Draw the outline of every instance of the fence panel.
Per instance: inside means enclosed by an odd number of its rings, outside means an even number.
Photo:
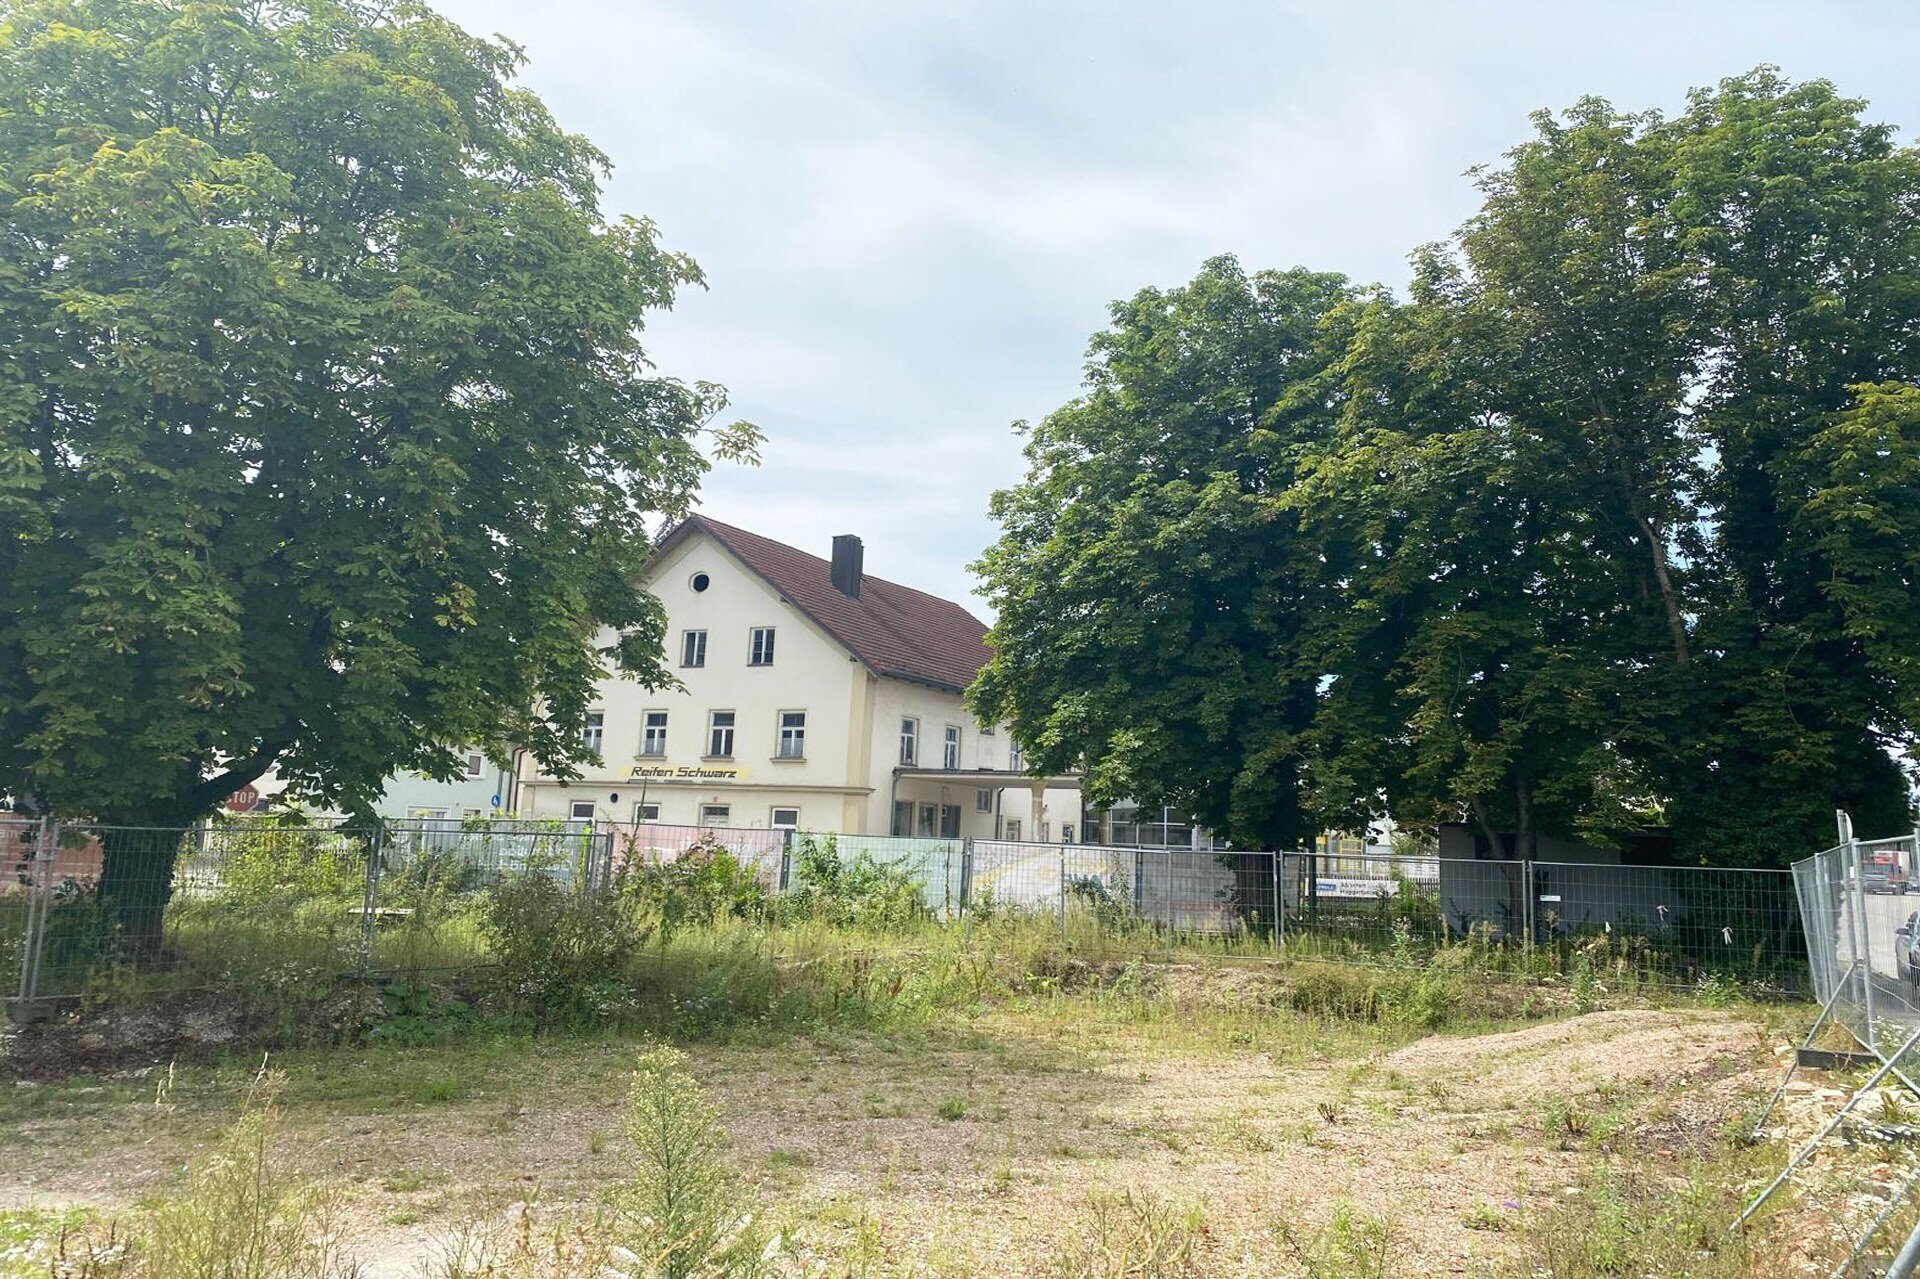
[[[792,838],[792,870],[790,887],[803,888],[824,878],[838,885],[850,874],[858,877],[867,871],[903,876],[914,884],[926,909],[936,920],[958,919],[963,907],[966,840],[958,838],[846,834],[817,831],[797,831]]]
[[[1496,937],[1517,939],[1522,931],[1517,923],[1524,899],[1519,863],[1449,861],[1431,857],[1341,856],[1336,864],[1341,874],[1323,873],[1330,860],[1316,853],[1289,853],[1280,855],[1281,927],[1289,952],[1318,953],[1384,952],[1395,947],[1433,949],[1451,937],[1460,938],[1479,932]]]
[[[777,891],[784,886],[786,874],[787,832],[777,829],[687,826],[640,823],[603,828],[614,864],[630,861],[654,865],[675,862],[696,846],[715,846],[725,849],[742,864],[751,867],[766,890]]]
[[[1805,938],[1800,926],[1790,871],[1534,861],[1531,874],[1533,944],[1555,950],[1561,971],[1579,963],[1608,969],[1639,981],[1695,984],[1711,976],[1804,990]]]

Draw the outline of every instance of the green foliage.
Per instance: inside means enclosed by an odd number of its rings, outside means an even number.
[[[1393,1227],[1388,1220],[1363,1214],[1346,1202],[1338,1204],[1327,1220],[1310,1233],[1301,1231],[1288,1221],[1277,1227],[1282,1240],[1309,1279],[1386,1279],[1401,1272],[1397,1262],[1397,1246]]]
[[[1694,94],[1677,117],[1622,113],[1597,98],[1533,118],[1534,134],[1477,179],[1483,204],[1449,242],[1422,250],[1405,300],[1303,271],[1252,273],[1215,258],[1185,287],[1141,291],[1092,342],[1085,392],[1028,431],[1026,479],[993,499],[1004,532],[979,565],[996,610],[995,655],[970,694],[982,716],[1008,721],[1044,770],[1086,761],[1090,796],[1177,803],[1244,845],[1273,847],[1386,808],[1405,827],[1464,819],[1488,840],[1530,856],[1542,831],[1608,840],[1653,822],[1672,826],[1689,861],[1773,865],[1830,841],[1832,808],[1847,807],[1872,834],[1905,828],[1908,796],[1892,753],[1919,743],[1920,351],[1908,338],[1920,315],[1920,156],[1823,81],[1794,84],[1766,67]]]
[[[635,1149],[632,1176],[615,1197],[614,1231],[620,1244],[637,1257],[639,1274],[651,1279],[747,1279],[764,1273],[765,1238],[754,1218],[753,1205],[725,1154],[727,1137],[716,1112],[686,1068],[684,1055],[670,1048],[656,1048],[640,1056],[628,1101],[627,1133]]]
[[[486,895],[479,926],[494,962],[492,983],[510,1008],[546,1020],[562,1022],[590,1017],[605,1018],[630,1005],[634,961],[651,932],[635,873],[619,867],[607,885],[588,892],[537,864],[503,877]]]
[[[1323,398],[1311,390],[1342,349],[1335,315],[1355,295],[1340,276],[1297,271],[1247,274],[1231,258],[1217,258],[1182,289],[1150,289],[1112,308],[1113,326],[1091,342],[1087,392],[1026,431],[1027,479],[993,498],[992,511],[1006,532],[977,565],[995,605],[994,655],[970,695],[983,722],[1008,722],[1035,773],[1072,769],[1085,757],[1089,799],[1176,805],[1252,847],[1294,846],[1314,829],[1298,806],[1299,738],[1314,713],[1313,679],[1297,659],[1314,549],[1299,538],[1297,517],[1275,509],[1270,497],[1288,487],[1302,451],[1333,429]]]
[[[216,904],[238,912],[287,913],[310,906],[322,910],[364,902],[367,880],[366,851],[330,831],[279,825],[254,825],[213,833],[221,853]]]
[[[673,859],[644,865],[636,871],[638,890],[663,942],[684,926],[710,925],[724,919],[765,920],[770,910],[767,895],[752,866],[741,861],[733,852],[712,838],[701,838]]]
[[[932,918],[916,877],[908,866],[884,863],[863,850],[850,859],[842,858],[835,836],[802,835],[794,846],[789,890],[779,898],[784,917],[843,927],[865,927],[883,930],[901,929]]]
[[[661,608],[632,588],[648,549],[646,520],[684,510],[705,466],[699,438],[725,398],[717,386],[654,377],[641,344],[644,320],[701,277],[693,261],[659,247],[651,224],[601,213],[605,156],[561,127],[515,78],[521,55],[509,43],[470,36],[423,6],[325,0],[17,0],[0,26],[0,346],[0,790],[58,812],[153,826],[185,824],[271,765],[304,796],[363,812],[396,769],[453,776],[456,745],[524,746],[543,768],[565,772],[589,757],[579,731],[596,680],[610,664],[661,687]],[[754,431],[723,432],[716,452],[750,457]]]

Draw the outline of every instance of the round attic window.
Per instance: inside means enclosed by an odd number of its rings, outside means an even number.
[[[697,593],[706,591],[711,583],[709,575],[703,572],[693,574],[690,580],[691,589]]]

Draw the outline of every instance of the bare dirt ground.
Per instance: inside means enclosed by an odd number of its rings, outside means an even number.
[[[1758,1023],[1728,1012],[1601,1012],[1496,1035],[1431,1037],[1393,1051],[1342,1041],[1199,1042],[1173,1028],[1070,1016],[987,1014],[968,1027],[905,1037],[802,1040],[774,1048],[696,1048],[691,1065],[725,1115],[737,1163],[804,1254],[837,1258],[831,1273],[1014,1275],[1073,1230],[1090,1193],[1126,1190],[1205,1208],[1208,1273],[1298,1273],[1299,1238],[1345,1208],[1390,1223],[1395,1274],[1483,1274],[1513,1252],[1512,1221],[1611,1163],[1682,1167],[1776,1081],[1776,1060]],[[290,1059],[283,1097],[290,1158],[340,1191],[357,1251],[371,1275],[409,1275],[456,1223],[535,1197],[543,1213],[588,1209],[626,1167],[620,1115],[633,1043],[573,1043],[363,1052]],[[0,1114],[0,1209],[68,1204],[114,1209],[167,1189],[234,1109],[243,1075],[205,1071],[173,1079],[162,1069],[94,1082],[17,1085]]]

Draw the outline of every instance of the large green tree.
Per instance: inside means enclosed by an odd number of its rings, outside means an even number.
[[[1353,295],[1342,277],[1301,271],[1249,273],[1222,257],[1181,289],[1147,291],[1113,308],[1114,327],[1093,340],[1086,393],[1029,431],[1027,482],[995,496],[993,510],[1007,532],[978,565],[997,609],[992,659],[972,692],[983,720],[1008,723],[1036,772],[1086,766],[1089,798],[1174,804],[1245,839],[1291,842],[1312,829],[1300,802],[1300,735],[1314,717],[1314,676],[1297,659],[1313,550],[1297,536],[1297,518],[1269,500],[1292,483],[1296,461],[1332,427],[1331,408],[1314,390],[1342,348],[1324,326]]]
[[[640,344],[643,317],[700,277],[689,259],[660,249],[649,223],[602,215],[597,185],[607,161],[514,82],[518,50],[468,35],[419,4],[324,0],[13,0],[0,6],[0,790],[36,810],[131,825],[176,826],[196,818],[272,766],[311,799],[364,811],[394,769],[448,773],[453,746],[524,747],[546,768],[566,770],[583,757],[580,728],[595,680],[612,664],[657,682],[661,611],[636,586],[650,518],[682,510],[704,467],[700,435],[723,402],[719,389],[655,376]],[[131,911],[163,905],[169,857],[118,856],[110,841],[103,896]],[[751,429],[718,432],[720,451],[751,446]],[[625,637],[609,651],[594,647],[601,626]]]
[[[1344,297],[1325,308],[1308,362],[1267,360],[1247,321],[1210,339],[1239,358],[1119,400],[1136,436],[1169,441],[1144,459],[1128,437],[1075,437],[1072,449],[1035,453],[1027,482],[997,500],[1007,531],[985,562],[989,592],[1003,611],[984,703],[1053,734],[1052,763],[1085,755],[1102,790],[1201,798],[1284,741],[1274,788],[1297,788],[1299,821],[1341,824],[1382,808],[1412,822],[1462,818],[1531,852],[1540,832],[1606,836],[1641,821],[1666,821],[1692,858],[1746,864],[1788,860],[1829,836],[1833,806],[1853,809],[1863,829],[1894,830],[1909,819],[1898,756],[1920,737],[1920,639],[1911,598],[1920,560],[1915,402],[1920,376],[1920,159],[1825,82],[1794,84],[1765,68],[1694,94],[1680,115],[1623,114],[1596,98],[1534,118],[1534,135],[1478,178],[1484,204],[1450,241],[1420,250],[1409,297]],[[1084,476],[1112,468],[1103,491],[1128,492],[1188,436],[1196,409],[1261,397],[1204,452],[1260,453],[1262,423],[1285,406],[1312,406],[1284,464],[1261,473],[1242,512],[1163,503],[1098,545],[1074,542],[1075,524],[1031,512],[1085,501]],[[1184,688],[1148,652],[1088,679],[1077,619],[1124,625],[1027,567],[1060,569],[1098,558],[1117,598],[1142,574],[1160,610],[1206,620],[1181,646],[1227,652]],[[1289,620],[1250,628],[1250,594],[1220,603],[1213,536],[1240,547],[1248,580],[1285,573]],[[1199,750],[1141,767],[1138,747],[1192,718],[1183,705],[1251,707],[1256,729],[1229,722]],[[1116,330],[1097,339],[1091,395],[1055,417],[1085,414],[1112,382],[1104,355],[1115,344],[1177,350],[1122,310]],[[1200,808],[1241,840],[1273,838],[1272,831],[1217,803]],[[1095,690],[1108,715],[1084,726],[1069,713]],[[1278,527],[1286,538],[1264,544],[1246,532]]]

